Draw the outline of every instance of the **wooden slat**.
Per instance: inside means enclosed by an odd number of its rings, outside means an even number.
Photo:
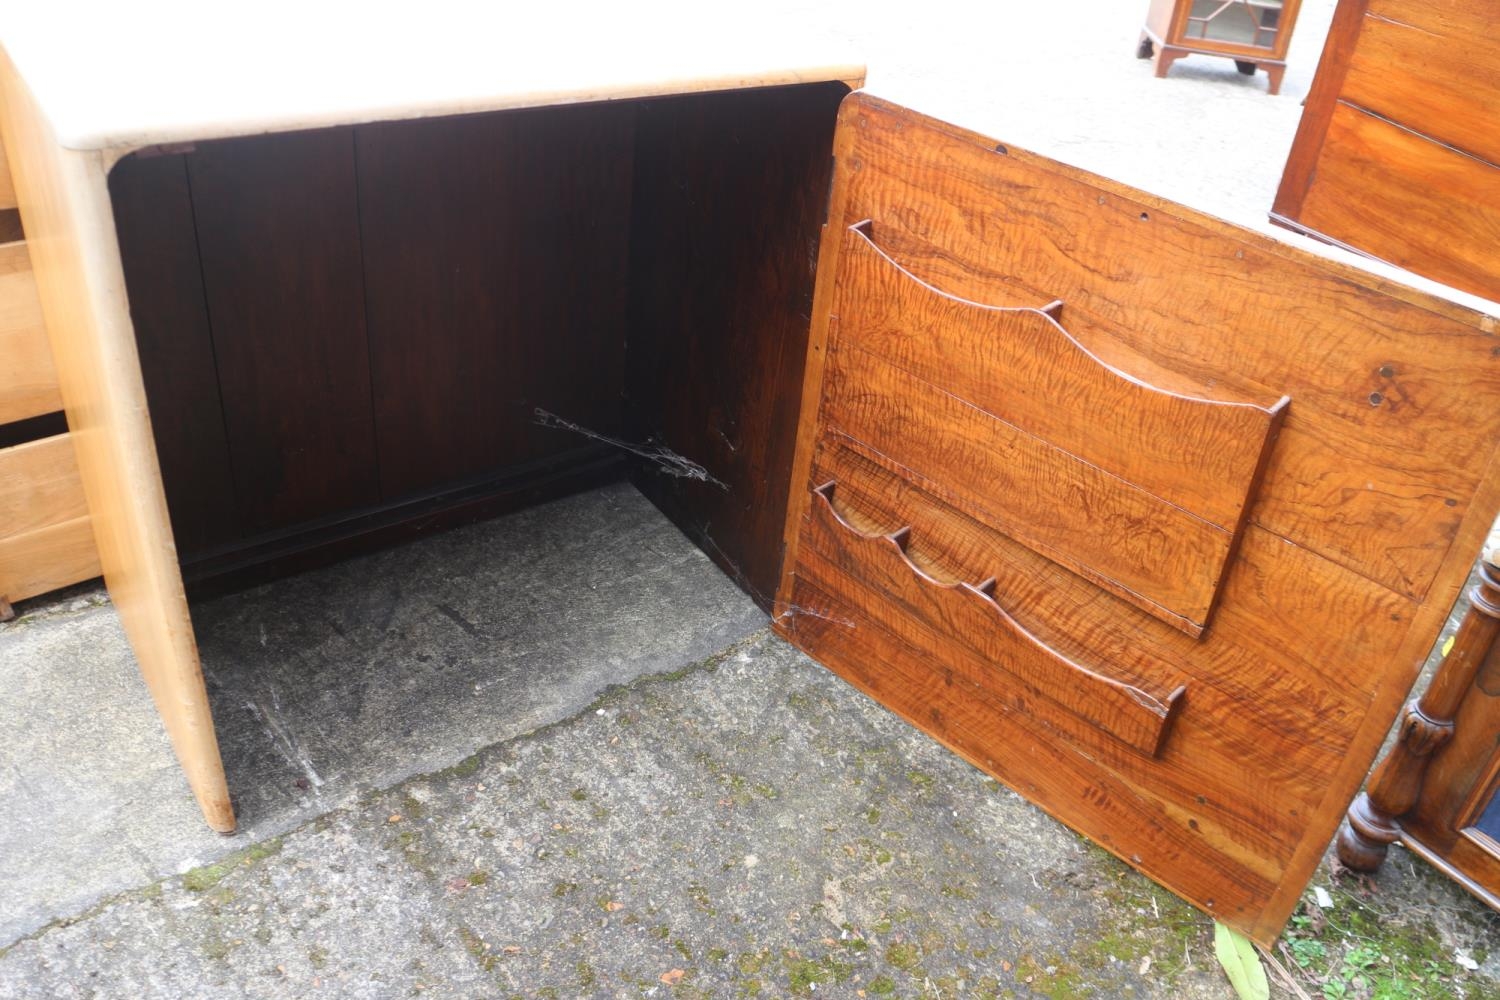
[[[1316,183],[1308,190],[1299,221],[1325,235],[1350,244],[1387,261],[1486,298],[1500,300],[1500,167],[1457,151],[1341,102],[1332,115]]]
[[[91,519],[85,516],[69,521],[65,521],[22,534],[0,538],[0,595],[12,603],[101,575],[101,570]]]
[[[188,781],[210,827],[227,833],[235,826],[172,538],[153,444],[108,197],[105,164],[100,153],[62,150],[8,57],[0,56],[0,133],[9,155],[32,243],[38,292],[55,356],[102,569],[116,609]]]
[[[99,561],[75,457],[71,435],[63,434],[0,450],[0,596],[14,602],[100,575]]]
[[[896,534],[869,533],[855,527],[835,508],[836,482],[819,488],[811,505],[808,537],[802,552],[819,554],[832,572],[829,580],[858,580],[876,599],[861,608],[867,617],[884,622],[912,620],[928,625],[945,638],[947,648],[962,646],[978,656],[985,666],[975,674],[979,685],[1006,686],[995,674],[1003,672],[1055,706],[1143,753],[1154,756],[1162,746],[1181,693],[1181,673],[1168,662],[1145,663],[1140,673],[1155,675],[1140,684],[1104,673],[1110,666],[1083,662],[1086,658],[1033,635],[1004,608],[1010,598],[988,577],[971,581],[940,579],[917,565],[907,551],[908,546],[920,544],[927,527],[902,526]]]
[[[1358,623],[1358,639],[1376,649],[1398,643],[1408,627],[1412,604],[1370,581],[1252,526],[1226,584],[1225,605],[1204,638],[1195,638],[1150,615],[985,524],[942,497],[924,491],[894,465],[839,434],[832,434],[819,446],[810,487],[837,480],[842,503],[856,507],[880,525],[895,521],[923,526],[921,544],[912,551],[919,561],[930,553],[943,573],[994,578],[1036,628],[1047,627],[1048,635],[1083,636],[1094,656],[1130,680],[1149,680],[1131,666],[1138,659],[1174,662],[1196,680],[1194,703],[1200,702],[1205,684],[1253,706],[1240,712],[1249,732],[1289,722],[1297,706],[1340,717],[1367,704],[1380,686],[1366,664],[1344,656],[1348,634],[1306,622],[1299,611],[1322,604],[1344,619]],[[1253,749],[1253,738],[1240,749],[1262,770],[1275,770],[1274,760]],[[1290,703],[1264,691],[1267,680],[1296,689]],[[1302,737],[1305,747],[1319,746],[1324,731],[1316,729]],[[1276,630],[1258,627],[1262,620],[1278,621]]]
[[[0,538],[18,535],[64,521],[74,520],[87,515],[88,510],[80,479],[71,435],[62,434],[0,450]]]
[[[1003,420],[1228,531],[1236,531],[1269,438],[1279,426],[1285,400],[1270,400],[1270,407],[1180,394],[1154,385],[1144,378],[1104,366],[1067,332],[1065,304],[1049,312],[1004,304],[970,303],[923,284],[878,247],[878,234],[855,226],[846,237],[839,302],[835,306],[840,337],[878,355],[925,381],[938,385]]]
[[[62,410],[62,402],[27,246],[24,242],[0,245],[0,425]]]

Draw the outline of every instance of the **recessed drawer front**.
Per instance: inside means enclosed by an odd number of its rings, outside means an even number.
[[[1496,321],[1304,254],[1267,239],[858,94],[844,103],[835,151],[839,166],[823,253],[776,625],[816,659],[1052,813],[1217,917],[1264,942],[1278,934],[1369,765],[1500,506],[1500,354]]]

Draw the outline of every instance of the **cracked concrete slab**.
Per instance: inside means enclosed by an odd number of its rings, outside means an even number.
[[[1212,922],[934,743],[775,637],[761,631],[690,667],[613,688],[574,715],[388,789],[367,791],[294,830],[183,873],[143,883],[0,949],[0,995],[11,997],[520,997],[1138,997],[1228,998],[1212,953]],[[1440,937],[1427,916],[1421,935],[1478,954],[1491,930],[1457,888],[1431,871],[1401,870],[1393,860],[1381,877],[1399,909],[1450,917]],[[1479,997],[1496,984],[1480,969],[1459,992],[1388,994]],[[1359,903],[1339,889],[1340,911],[1319,919],[1348,920]]]
[[[194,606],[192,611],[223,754],[242,823],[240,838],[221,838],[206,830],[180,776],[113,611],[100,596],[82,606],[0,628],[0,661],[8,665],[0,705],[10,735],[0,758],[0,944],[119,891],[221,856],[243,843],[283,832],[366,791],[451,764],[480,748],[574,714],[606,687],[696,661],[763,626],[766,616],[635,490],[624,483]]]
[[[448,770],[369,795],[251,853],[130,892],[85,918],[22,941],[0,957],[0,994],[19,998],[128,995],[286,997],[324,990],[348,997],[882,995],[991,993],[1012,987],[1043,994],[1088,982],[1092,995],[1149,995],[1168,988],[1185,997],[1221,997],[1205,920],[1166,893],[1103,855],[780,641],[762,633],[698,669],[616,690],[581,715],[528,737],[501,744]]]

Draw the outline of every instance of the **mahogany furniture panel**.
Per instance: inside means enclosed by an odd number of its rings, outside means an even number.
[[[776,624],[792,641],[956,750],[1218,918],[1265,943],[1279,932],[1394,716],[1500,504],[1500,361],[1493,320],[863,95],[842,105],[832,210],[825,238]]]
[[[1348,867],[1371,872],[1384,861],[1388,845],[1398,840],[1439,868],[1493,908],[1500,909],[1500,689],[1500,529],[1498,522],[1478,566],[1479,580],[1470,593],[1471,605],[1425,693],[1406,706],[1395,745],[1372,774],[1368,789],[1352,805],[1337,842],[1339,859]]]
[[[93,538],[93,531],[74,455],[71,435],[63,434],[0,449],[0,618],[6,618],[10,603],[100,575],[99,561]]]
[[[1500,299],[1500,78],[1500,37],[1495,34],[1493,5],[1478,0],[1341,0],[1273,207],[1272,221],[1493,300]]]
[[[153,430],[163,482],[167,484],[173,534],[179,554],[188,558],[239,538],[244,532],[240,518],[199,253],[186,155],[176,153],[126,157],[111,171],[110,188],[136,339],[144,360],[142,373],[153,416]]]

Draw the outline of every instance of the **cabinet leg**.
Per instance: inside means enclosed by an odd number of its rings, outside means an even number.
[[[1154,52],[1154,44],[1150,36],[1143,30],[1138,41],[1138,47],[1136,53],[1136,57],[1143,60],[1151,58]]]
[[[1163,45],[1158,48],[1154,66],[1156,78],[1165,78],[1172,64],[1187,53],[1182,50]]]
[[[1366,793],[1359,796],[1351,806],[1337,840],[1337,851],[1341,862],[1354,870],[1373,871],[1383,862],[1389,845],[1401,837],[1400,819],[1419,802],[1429,761],[1452,738],[1454,717],[1500,632],[1500,552],[1495,544],[1500,535],[1494,534],[1480,565],[1480,583],[1470,592],[1471,606],[1462,621],[1450,650],[1421,699],[1408,703],[1394,747],[1374,771]]]
[[[1285,70],[1285,65],[1276,64],[1278,65],[1268,65],[1264,67],[1268,77],[1268,92],[1271,96],[1279,94]]]
[[[1400,838],[1400,830],[1390,817],[1381,815],[1370,802],[1367,794],[1361,793],[1349,809],[1336,841],[1337,856],[1344,866],[1357,871],[1372,872],[1379,868],[1386,858],[1389,845]]]

